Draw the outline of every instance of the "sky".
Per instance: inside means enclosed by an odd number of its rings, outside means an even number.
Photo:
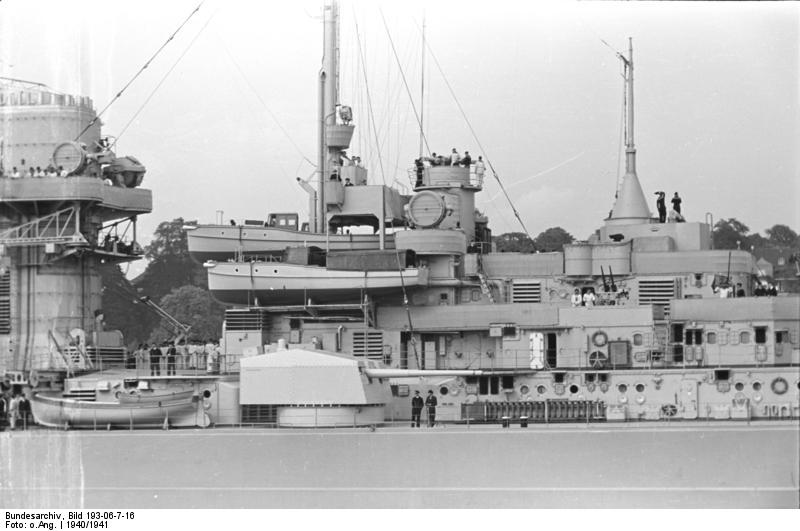
[[[419,110],[430,151],[448,152],[453,148],[489,159],[532,236],[559,225],[581,240],[589,236],[609,213],[623,163],[621,131],[623,84],[617,51],[626,51],[629,36],[634,44],[637,171],[646,196],[655,210],[655,191],[679,192],[689,221],[735,217],[759,233],[779,222],[800,231],[799,157],[800,7],[795,3],[681,3],[468,1],[341,1],[340,102],[353,107],[357,134],[348,153],[361,156],[369,169],[371,182],[408,186],[408,171],[419,151]],[[317,79],[322,53],[321,1],[206,0],[174,38],[102,116],[104,134],[118,137],[117,155],[134,155],[148,167],[143,186],[153,191],[153,213],[139,219],[139,234],[150,235],[160,222],[177,218],[213,222],[220,210],[224,220],[265,219],[268,212],[298,211],[306,218],[307,197],[295,180],[313,174],[317,133]],[[0,75],[45,83],[54,90],[90,96],[101,111],[192,12],[201,0],[80,1],[4,0],[0,2]],[[475,201],[496,234],[522,230],[497,183],[491,178]],[[422,21],[428,47],[422,66]],[[420,102],[423,71],[426,95]]]

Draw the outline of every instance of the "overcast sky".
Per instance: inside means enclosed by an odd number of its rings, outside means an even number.
[[[425,59],[426,92],[424,117],[430,150],[447,152],[454,147],[488,157],[511,194],[531,234],[560,225],[582,240],[598,227],[612,206],[621,148],[622,77],[614,50],[627,50],[627,36],[634,40],[638,174],[653,211],[656,190],[681,193],[689,220],[735,217],[757,232],[781,222],[800,230],[798,183],[798,25],[800,9],[796,3],[537,3],[501,1],[341,2],[341,103],[353,105],[357,132],[350,154],[363,156],[374,182],[408,182],[406,171],[418,153],[418,126],[388,38],[392,38],[415,104],[419,110],[422,18],[431,52]],[[316,159],[317,81],[322,46],[321,1],[259,2],[209,0],[104,116],[104,134],[117,135],[140,112],[119,140],[117,154],[137,156],[148,168],[143,185],[153,190],[154,213],[141,219],[140,234],[151,234],[158,222],[179,216],[211,223],[220,209],[226,219],[264,219],[270,211],[306,211],[306,197],[294,177],[309,177]],[[5,76],[44,82],[55,90],[88,95],[101,110],[200,2],[196,0],[144,1],[85,1],[5,0],[0,3],[0,72]],[[486,211],[495,234],[520,230],[496,183],[490,182],[478,197],[477,206]],[[475,138],[446,85],[446,78],[475,132]]]

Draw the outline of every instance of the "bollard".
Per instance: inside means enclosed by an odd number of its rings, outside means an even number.
[[[523,428],[527,428],[528,426],[528,417],[526,416],[521,416],[520,419],[520,427]]]
[[[502,419],[502,427],[504,428],[508,428],[510,424],[510,417],[506,416],[503,416]]]

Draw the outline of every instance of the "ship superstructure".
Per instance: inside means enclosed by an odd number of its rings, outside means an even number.
[[[36,374],[54,377],[78,370],[123,364],[124,347],[120,332],[103,329],[99,266],[138,259],[142,253],[136,234],[136,216],[152,211],[151,191],[139,187],[146,169],[134,157],[117,157],[104,137],[90,98],[55,92],[44,85],[2,78],[0,85],[2,176],[0,180],[0,371],[9,374],[14,385],[26,385],[29,379],[38,380]]]
[[[588,240],[567,245],[561,253],[493,253],[487,218],[475,209],[475,195],[483,189],[474,165],[427,165],[409,170],[414,194],[399,199],[404,206],[404,228],[394,231],[394,250],[363,252],[323,246],[289,246],[269,260],[250,260],[221,246],[213,250],[227,261],[207,262],[210,290],[222,301],[243,307],[227,311],[224,338],[226,354],[236,356],[265,352],[264,346],[280,341],[296,348],[342,352],[380,364],[388,371],[372,370],[370,375],[392,377],[392,418],[409,418],[412,390],[433,391],[439,401],[438,418],[451,421],[548,420],[576,421],[735,418],[795,418],[800,416],[800,299],[795,295],[754,297],[757,268],[749,251],[712,249],[712,220],[686,221],[681,215],[663,219],[651,215],[637,174],[633,122],[633,44],[623,60],[627,93],[626,170],[607,220]],[[387,204],[384,196],[355,195],[359,187],[343,187],[341,209],[381,209]],[[374,285],[374,276],[392,271],[395,284]],[[243,404],[251,421],[258,420],[258,404]],[[323,230],[334,233],[329,212]],[[269,245],[270,233],[264,233],[263,245]],[[338,185],[325,180],[322,188]]]

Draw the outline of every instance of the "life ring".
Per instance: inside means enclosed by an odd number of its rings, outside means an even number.
[[[761,394],[757,393],[753,395],[753,401],[757,403],[762,401],[763,397]]]
[[[133,388],[128,391],[128,394],[132,397],[137,397],[141,395],[141,393],[138,388]]]
[[[119,400],[122,394],[122,392],[121,391],[117,391],[114,396],[115,396],[116,399]]]
[[[737,392],[734,397],[733,400],[734,405],[738,406],[740,407],[745,405],[747,401],[746,395],[745,394],[741,392]]]
[[[646,401],[646,399],[645,395],[637,395],[636,400],[637,403],[641,405],[642,404]]]
[[[588,392],[594,392],[596,388],[596,385],[593,383],[588,383],[586,386]]]
[[[774,379],[771,383],[771,388],[774,393],[778,395],[784,395],[788,390],[789,386],[787,381],[783,377],[779,377]]]
[[[600,384],[600,388],[601,392],[606,393],[609,389],[609,384],[605,382],[604,382]]]
[[[623,395],[620,395],[618,398],[618,402],[622,404],[626,404],[628,401],[628,400],[627,396]]]
[[[459,394],[460,388],[455,385],[451,385],[449,389],[451,395],[456,396]]]
[[[598,347],[602,347],[606,345],[608,341],[608,337],[606,333],[602,330],[598,330],[592,335],[591,339],[593,344]]]
[[[675,416],[677,413],[677,407],[673,404],[665,404],[661,406],[661,411],[664,417],[670,418]]]

